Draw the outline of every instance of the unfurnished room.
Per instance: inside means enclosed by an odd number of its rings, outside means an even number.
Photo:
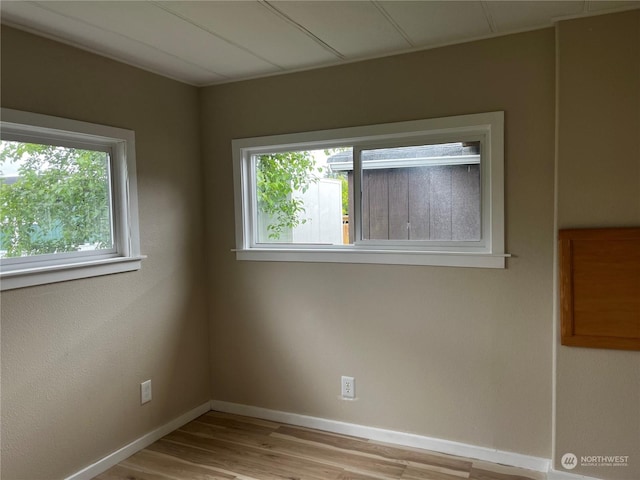
[[[9,480],[640,480],[640,1],[270,1],[5,1],[1,1],[0,56],[0,477]]]

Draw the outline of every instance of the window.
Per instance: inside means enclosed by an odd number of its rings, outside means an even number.
[[[127,130],[2,108],[0,155],[0,285],[3,290],[140,269],[141,260],[138,235],[134,132]]]
[[[506,255],[504,250],[503,159],[503,112],[488,113],[314,132],[233,140],[236,195],[236,252],[239,260],[312,261],[437,265],[504,268]]]

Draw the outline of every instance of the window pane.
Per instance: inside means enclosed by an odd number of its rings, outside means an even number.
[[[364,240],[424,240],[477,241],[481,239],[480,149],[480,142],[440,144],[363,150],[361,155],[362,163],[362,215],[363,219],[362,234]]]
[[[345,147],[327,150],[295,151],[257,155],[253,157],[256,183],[256,206],[257,218],[256,243],[319,244],[338,245],[350,243],[348,219],[349,215],[349,183],[347,170],[352,170],[351,150]],[[342,161],[338,168],[333,168],[330,159],[340,153]]]
[[[0,257],[19,257],[91,250],[109,250],[114,248],[111,208],[110,175],[110,158],[106,152],[13,141],[0,141]]]

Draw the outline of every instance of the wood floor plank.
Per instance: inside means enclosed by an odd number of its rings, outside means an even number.
[[[221,427],[230,428],[256,433],[261,433],[268,434],[277,430],[280,426],[275,423],[273,427],[262,422],[260,423],[251,423],[234,418],[227,418],[211,415],[211,412],[197,418],[198,421]]]
[[[164,437],[168,441],[206,450],[219,456],[223,456],[251,466],[252,470],[245,472],[249,474],[262,473],[271,471],[282,475],[286,478],[294,477],[323,480],[335,479],[341,473],[341,469],[318,462],[272,452],[248,446],[244,446],[217,439],[206,438],[181,431],[176,431]]]
[[[121,463],[121,465],[146,472],[161,474],[175,480],[233,480],[237,478],[235,475],[223,473],[215,470],[209,467],[185,461],[177,457],[164,454],[145,449],[133,455]]]
[[[406,448],[355,437],[218,412],[209,412],[166,436],[98,476],[93,480],[545,480],[545,474],[412,448]]]
[[[377,457],[368,457],[360,456],[344,450],[334,450],[326,448],[323,444],[317,444],[303,443],[269,435],[252,435],[247,432],[240,432],[227,429],[220,431],[209,425],[194,421],[179,430],[211,438],[215,438],[272,452],[320,462],[340,468],[348,468],[363,473],[382,475],[392,478],[399,478],[405,468],[402,463],[387,460]]]
[[[402,476],[402,480],[466,480],[470,477],[470,472],[453,471],[425,465],[421,467],[409,466],[406,468]]]
[[[214,411],[210,411],[203,415],[210,418],[229,419],[234,420],[242,423],[249,424],[257,425],[269,428],[276,429],[283,424],[277,422],[251,417],[234,414],[225,413]]]
[[[420,452],[374,442],[365,441],[351,437],[326,436],[323,432],[311,431],[289,426],[282,426],[275,432],[279,435],[282,435],[314,441],[320,443],[326,443],[342,449],[375,455],[383,458],[401,460],[413,464],[419,464],[435,466],[448,469],[452,471],[466,472],[467,473],[471,470],[472,462],[468,460],[462,460],[458,458],[431,454],[426,452]]]
[[[391,477],[373,475],[357,472],[346,470],[339,475],[338,480],[387,480]]]
[[[122,479],[131,480],[171,480],[171,478],[160,474],[145,472],[119,464],[94,478],[94,480],[124,480]]]
[[[275,472],[263,472],[256,476],[256,471],[249,462],[245,462],[241,459],[229,457],[222,455],[216,455],[209,451],[176,443],[162,439],[147,447],[147,448],[155,452],[163,453],[185,459],[191,462],[212,467],[223,473],[233,473],[239,478],[246,477],[257,480],[290,480],[290,477],[284,476]]]
[[[538,472],[516,467],[514,467],[477,460],[473,460],[472,470],[478,470],[488,472],[499,473],[507,475],[518,476],[518,475],[524,477],[528,480],[546,480],[548,476],[543,472]]]
[[[166,439],[175,442],[206,449],[219,454],[221,453],[238,458],[245,462],[251,462],[256,472],[276,471],[284,475],[299,475],[303,478],[317,478],[323,480],[331,479],[337,477],[342,469],[321,462],[297,457],[285,453],[275,452],[269,449],[257,448],[246,445],[239,445],[220,438],[207,438],[182,431],[176,431],[171,434],[167,435]]]
[[[513,475],[509,474],[501,473],[473,468],[470,475],[470,480],[531,480],[525,476],[519,475]]]

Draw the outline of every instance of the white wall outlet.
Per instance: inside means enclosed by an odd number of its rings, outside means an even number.
[[[152,399],[152,387],[151,380],[148,380],[141,383],[140,386],[141,400],[141,404],[149,403]]]
[[[343,398],[351,399],[355,398],[355,381],[354,377],[342,376],[341,379],[341,394]]]

